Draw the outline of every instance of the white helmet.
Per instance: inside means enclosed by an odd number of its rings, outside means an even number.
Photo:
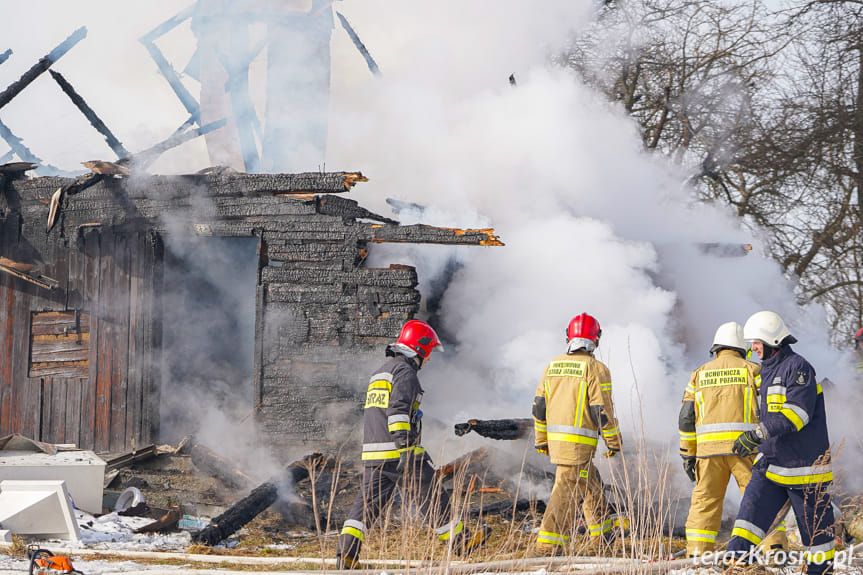
[[[731,321],[720,325],[717,329],[714,336],[712,345],[710,349],[710,353],[715,353],[722,348],[729,348],[739,352],[745,354],[747,346],[744,341],[743,334],[743,328],[736,322]]]
[[[779,315],[771,311],[760,311],[750,316],[745,323],[743,330],[743,336],[746,341],[753,341],[758,340],[771,347],[778,347],[788,338],[787,343],[793,343],[797,341],[791,334],[784,322]]]

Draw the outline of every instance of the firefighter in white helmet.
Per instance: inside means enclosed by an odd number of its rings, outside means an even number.
[[[715,357],[693,372],[684,394],[679,416],[680,451],[686,475],[696,483],[692,493],[690,509],[686,525],[687,554],[692,557],[714,549],[721,521],[723,503],[729,479],[733,476],[742,493],[750,481],[753,456],[741,457],[733,453],[732,448],[737,436],[758,426],[758,386],[760,382],[760,366],[745,359],[746,353],[742,327],[737,322],[727,322],[717,327],[709,353]],[[769,546],[784,547],[785,541],[784,531],[767,542]]]
[[[811,363],[790,348],[796,340],[779,315],[771,311],[760,311],[749,317],[744,326],[744,338],[761,359],[762,384],[759,395],[761,420],[756,428],[741,435],[735,440],[734,453],[743,456],[758,451],[750,480],[741,502],[727,550],[741,559],[751,556],[752,549],[762,542],[779,512],[788,502],[794,510],[806,561],[806,572],[810,575],[825,575],[832,572],[835,547],[833,528],[834,519],[829,490],[833,477],[824,397]]]
[[[607,367],[593,356],[601,334],[599,323],[589,314],[580,314],[571,320],[567,329],[567,352],[555,358],[546,368],[536,391],[532,411],[535,424],[535,447],[540,453],[549,455],[552,463],[557,465],[555,481],[538,534],[537,549],[540,553],[554,555],[565,553],[575,526],[575,509],[581,504],[589,536],[610,543],[626,523],[625,519],[618,518],[605,499],[599,474],[592,461],[600,435],[606,444],[608,457],[614,457],[621,449],[622,441],[612,402],[611,376]]]

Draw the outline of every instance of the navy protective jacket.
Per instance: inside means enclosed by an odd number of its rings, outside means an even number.
[[[766,476],[776,483],[790,487],[804,487],[833,481],[829,458],[829,444],[824,398],[821,387],[816,381],[814,369],[805,358],[795,353],[788,344],[781,346],[773,356],[762,361],[760,395],[760,425],[766,437],[759,447],[758,461],[767,464]]]

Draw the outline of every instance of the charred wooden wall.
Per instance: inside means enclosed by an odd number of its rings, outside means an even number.
[[[9,190],[6,197],[19,205],[20,211],[8,211],[0,221],[3,255],[14,261],[37,263],[42,275],[58,280],[58,287],[51,291],[7,274],[0,274],[0,317],[0,434],[18,432],[42,441],[77,444],[100,450],[118,450],[132,444],[142,445],[158,432],[158,383],[152,355],[158,347],[159,330],[151,313],[161,257],[159,238],[146,231],[115,232],[112,228],[90,228],[75,237],[49,238],[45,231],[45,204],[31,202]]]
[[[360,397],[368,377],[366,363],[380,360],[383,344],[393,340],[403,322],[416,314],[420,302],[415,269],[400,264],[376,270],[362,266],[371,242],[425,242],[478,245],[500,245],[489,230],[461,230],[401,225],[331,193],[345,192],[363,177],[357,174],[328,174],[224,174],[106,179],[76,194],[61,194],[56,226],[45,232],[51,198],[60,187],[77,192],[72,180],[56,178],[17,179],[4,184],[1,257],[34,266],[36,271],[59,281],[52,292],[10,275],[0,274],[0,335],[3,353],[0,359],[0,431],[21,432],[44,441],[74,442],[84,447],[115,450],[158,439],[159,360],[163,247],[165,234],[174,233],[258,238],[254,390],[257,419],[275,446],[327,441],[333,422],[333,406],[346,406],[345,414],[360,415]],[[35,372],[31,369],[33,314],[66,312],[61,321],[85,317],[90,329],[86,373],[78,363],[74,378],[51,373],[51,365]],[[56,364],[65,351],[59,347],[84,338],[61,327],[43,335],[56,338],[56,353],[37,338],[45,363]]]

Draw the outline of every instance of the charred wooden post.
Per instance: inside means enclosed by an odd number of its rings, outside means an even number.
[[[95,112],[77,92],[71,84],[59,73],[53,70],[48,70],[52,77],[75,105],[82,113],[96,130],[105,137],[106,141],[118,158],[123,158],[129,156],[129,152],[124,148],[122,144],[98,116]]]
[[[26,72],[15,82],[10,85],[2,92],[0,92],[0,108],[2,108],[40,75],[44,72],[60,58],[86,36],[87,32],[86,27],[81,27],[55,48],[47,55],[43,57]]]
[[[4,52],[0,54],[0,64],[2,64],[10,57],[12,53],[12,49],[8,49]]]
[[[217,517],[205,528],[193,536],[193,541],[211,546],[215,545],[227,538],[245,525],[259,514],[275,503],[278,498],[278,488],[275,482],[267,482],[258,486],[246,497],[235,504],[226,511]]]
[[[31,163],[42,167],[52,174],[59,174],[63,175],[68,173],[44,162],[39,158],[23,143],[22,139],[17,137],[6,124],[0,121],[0,138],[3,138],[18,158],[27,163]]]
[[[209,449],[198,444],[194,444],[187,448],[192,461],[196,468],[206,474],[218,479],[230,487],[236,489],[246,489],[257,482],[254,478],[234,467],[230,462],[219,456]]]
[[[484,437],[500,440],[514,440],[527,436],[533,428],[533,419],[510,419],[484,420],[472,419],[467,422],[455,424],[455,435],[462,436],[472,431]]]
[[[281,477],[271,479],[255,488],[251,493],[216,518],[206,527],[193,537],[193,541],[212,546],[227,538],[277,501],[280,490],[292,485],[309,475],[309,467],[322,459],[321,453],[317,452],[290,464],[285,475]]]

